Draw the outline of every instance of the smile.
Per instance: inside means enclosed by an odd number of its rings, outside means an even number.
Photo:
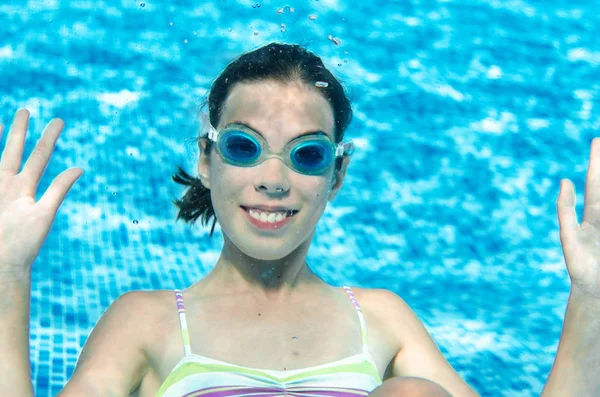
[[[254,226],[262,230],[278,230],[290,223],[298,211],[294,210],[286,212],[269,212],[243,207],[241,207],[247,220]]]

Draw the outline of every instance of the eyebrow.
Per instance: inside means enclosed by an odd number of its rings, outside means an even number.
[[[319,130],[315,131],[310,131],[302,133],[296,136],[289,141],[292,141],[301,137],[305,136],[314,135],[325,136],[331,140],[331,137],[323,131]],[[240,125],[241,125],[252,130],[262,137],[262,138],[266,140],[264,136],[260,131],[253,127],[243,122],[239,121],[233,121],[229,123],[224,127],[226,128],[233,124]]]

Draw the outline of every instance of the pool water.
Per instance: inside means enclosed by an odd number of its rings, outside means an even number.
[[[560,178],[569,178],[576,184],[579,220],[582,216],[583,190],[591,140],[599,131],[600,6],[594,1],[449,1],[361,1],[322,0],[278,2],[270,1],[71,1],[4,1],[0,6],[0,122],[8,127],[17,108],[26,106],[32,115],[26,153],[30,153],[46,124],[54,117],[62,117],[67,124],[38,192],[38,199],[56,175],[70,166],[86,170],[66,199],[33,270],[31,318],[31,354],[33,383],[38,397],[55,396],[70,377],[83,344],[104,310],[121,294],[133,290],[186,288],[209,272],[218,258],[222,242],[219,226],[210,240],[209,229],[175,222],[177,210],[170,202],[184,191],[170,179],[179,163],[196,176],[194,138],[198,127],[197,108],[217,74],[237,55],[274,40],[303,44],[319,55],[348,89],[356,114],[346,136],[357,144],[341,194],[326,209],[307,260],[315,272],[330,284],[390,289],[402,296],[419,316],[454,369],[483,396],[537,396],[541,392],[555,356],[570,286],[560,247],[556,206]]]

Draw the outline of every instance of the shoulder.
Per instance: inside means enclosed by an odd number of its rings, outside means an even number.
[[[383,329],[390,339],[397,342],[399,349],[410,340],[412,335],[421,331],[422,327],[422,323],[402,297],[390,290],[379,288],[369,289],[352,287],[356,297],[360,304],[366,308],[371,314],[379,319]]]
[[[392,291],[381,288],[372,288],[350,287],[359,302],[369,306],[374,309],[376,308],[383,312],[389,312],[389,310],[397,309],[401,309],[408,306],[401,297]]]
[[[127,338],[131,341],[135,341],[139,348],[145,350],[146,343],[152,340],[155,332],[157,322],[159,322],[165,317],[167,296],[167,291],[149,291],[137,290],[124,293],[112,302],[102,315],[95,327],[110,328],[111,333],[117,333],[123,338]],[[175,299],[173,293],[173,307],[175,304]]]
[[[389,290],[381,288],[364,288],[352,287],[352,290],[363,295],[366,298],[373,302],[381,304],[382,303],[386,303],[396,298],[401,299],[400,297],[393,292]]]
[[[148,295],[146,291],[130,291],[121,295],[111,303],[102,315],[100,320],[108,321],[112,323],[116,323],[126,325],[131,325],[135,323],[140,319],[142,314],[146,311]],[[144,323],[137,323],[141,326]]]
[[[377,314],[385,312],[394,301],[396,299],[402,299],[391,291],[379,288],[364,288],[355,286],[351,286],[350,288],[356,299],[359,303],[361,307],[367,308],[377,313]]]
[[[118,305],[123,311],[127,312],[131,319],[135,319],[139,324],[145,328],[144,331],[151,332],[154,328],[157,322],[161,322],[168,318],[172,317],[173,312],[177,313],[175,295],[174,291],[170,290],[138,290],[125,293],[118,298],[113,304]]]
[[[148,360],[148,364],[154,363],[157,356],[157,346],[164,347],[164,341],[169,339],[170,332],[179,327],[175,294],[173,290],[165,290],[143,291],[139,290],[128,292],[122,295],[113,303],[123,315],[123,322],[126,327],[132,329],[135,338],[135,342]]]
[[[177,319],[177,314],[175,296],[174,291],[162,290],[137,290],[124,293],[115,300],[111,304],[102,316],[107,318],[108,322],[115,324],[120,324],[124,333],[136,335],[135,339],[143,351],[146,352],[149,345],[162,336],[160,330],[164,328],[163,326],[172,323]]]
[[[139,320],[145,319],[148,320],[152,316],[157,314],[157,310],[164,308],[166,304],[167,296],[168,291],[159,290],[153,291],[136,290],[127,292],[118,297],[110,306],[108,310],[116,311],[128,317],[130,322],[132,319]],[[175,302],[174,293],[171,293]]]

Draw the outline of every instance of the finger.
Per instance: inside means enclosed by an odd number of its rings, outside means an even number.
[[[29,121],[29,111],[26,109],[18,109],[16,113],[8,136],[6,145],[0,158],[0,171],[5,171],[16,174],[19,172],[24,148],[25,137]]]
[[[58,138],[64,126],[64,122],[60,119],[57,118],[50,121],[50,122],[46,127],[43,134],[23,168],[22,173],[28,176],[34,185],[32,186],[37,186],[48,164]]]
[[[586,179],[584,197],[584,206],[583,221],[594,224],[600,222],[600,142],[600,138],[594,138],[592,141],[590,151],[588,167],[586,174]]]
[[[74,184],[83,174],[83,170],[76,168],[72,168],[63,172],[56,177],[37,204],[47,209],[47,211],[56,213],[58,209],[64,200],[67,194]]]
[[[570,238],[579,227],[576,210],[575,209],[575,187],[569,179],[561,179],[560,191],[557,203],[557,207],[560,229],[560,234],[561,240]]]

